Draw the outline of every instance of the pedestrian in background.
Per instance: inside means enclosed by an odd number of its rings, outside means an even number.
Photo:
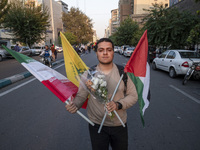
[[[92,146],[92,150],[108,150],[110,144],[113,150],[128,150],[128,135],[127,124],[126,125],[127,120],[127,114],[126,110],[131,107],[136,103],[138,98],[135,86],[131,79],[127,76],[126,88],[123,80],[121,82],[114,98],[113,101],[109,102],[106,104],[101,103],[96,99],[92,96],[89,97],[87,108],[87,113],[90,120],[95,123],[95,127],[89,124],[89,129]],[[96,50],[96,55],[99,63],[96,67],[97,72],[102,72],[105,76],[105,80],[107,83],[107,88],[109,93],[113,93],[118,82],[120,78],[119,68],[113,63],[114,53],[114,44],[110,39],[106,38],[102,38],[97,42],[95,52]],[[78,92],[72,103],[70,100],[70,104],[65,106],[67,110],[71,113],[75,113],[79,109],[80,109],[90,93],[80,84]],[[97,133],[99,128],[102,120],[105,113],[105,107],[107,108],[108,114],[116,110],[125,125],[127,126],[123,127],[117,117],[110,118],[107,114],[104,124],[102,128],[101,133]]]
[[[53,61],[55,61],[55,49],[53,44],[52,43],[50,50],[51,48],[52,54]]]
[[[20,51],[20,48],[17,43],[16,46],[14,48],[15,51],[18,52]]]

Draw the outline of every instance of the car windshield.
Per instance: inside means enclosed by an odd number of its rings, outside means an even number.
[[[196,52],[179,52],[182,59],[183,58],[200,58],[200,55]]]
[[[33,47],[33,49],[41,49],[41,47]]]
[[[129,48],[126,50],[132,50],[132,51],[136,48]]]

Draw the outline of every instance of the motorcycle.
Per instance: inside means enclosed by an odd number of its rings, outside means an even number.
[[[48,58],[49,57],[39,56],[43,58],[41,59],[42,63],[50,67],[51,69],[52,65],[52,58],[50,58],[51,60],[49,63]]]
[[[185,76],[183,81],[182,82],[183,85],[185,85],[190,78],[192,76],[195,80],[199,80],[200,78],[200,62],[194,62],[191,58],[190,60],[192,61],[192,65],[188,70]]]

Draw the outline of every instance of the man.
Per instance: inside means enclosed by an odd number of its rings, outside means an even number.
[[[15,51],[18,52],[20,51],[20,48],[18,44],[16,44],[16,46],[14,48]]]
[[[105,120],[104,125],[102,128],[101,133],[98,133],[98,130],[104,115],[105,111],[104,104],[100,103],[97,99],[95,99],[91,95],[88,101],[87,112],[90,120],[96,124],[93,126],[89,125],[90,136],[93,150],[109,150],[109,143],[113,150],[128,150],[128,134],[126,120],[127,122],[127,114],[126,110],[132,106],[137,102],[137,94],[135,86],[128,76],[127,88],[122,80],[114,98],[113,101],[106,104],[106,107],[108,111],[108,114],[112,111],[116,110],[118,114],[126,126],[125,129],[121,124],[117,117],[112,118],[108,115]],[[97,59],[99,60],[99,64],[97,65],[96,70],[104,73],[107,84],[108,91],[111,95],[108,97],[111,97],[119,80],[120,76],[119,71],[117,67],[113,62],[114,52],[114,44],[110,39],[106,38],[102,38],[97,42],[95,52],[96,50]],[[89,93],[80,84],[79,90],[74,100],[68,105],[66,105],[66,109],[71,113],[75,113],[82,105],[86,99]],[[127,92],[124,95],[125,87]]]
[[[55,61],[55,49],[53,43],[50,48],[51,49],[53,61]]]
[[[50,50],[48,45],[46,45],[45,48],[45,50],[41,52],[40,56],[44,56],[45,57],[43,58],[48,60],[49,67],[52,67],[51,59],[52,53],[52,51]]]

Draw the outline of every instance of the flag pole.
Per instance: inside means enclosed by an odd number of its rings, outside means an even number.
[[[112,96],[110,101],[112,101],[116,93],[122,79],[124,74],[122,74],[119,81],[118,82],[118,83]],[[106,115],[109,113],[106,111],[102,120],[101,124],[99,128],[98,133],[100,133],[106,117]],[[117,117],[121,123],[124,128],[125,126],[123,122],[116,111],[114,109],[114,112]]]
[[[92,122],[84,115],[83,115],[78,109],[76,113],[79,115],[89,123],[93,126],[94,126],[94,123]],[[68,106],[69,103],[67,99],[65,102]]]

